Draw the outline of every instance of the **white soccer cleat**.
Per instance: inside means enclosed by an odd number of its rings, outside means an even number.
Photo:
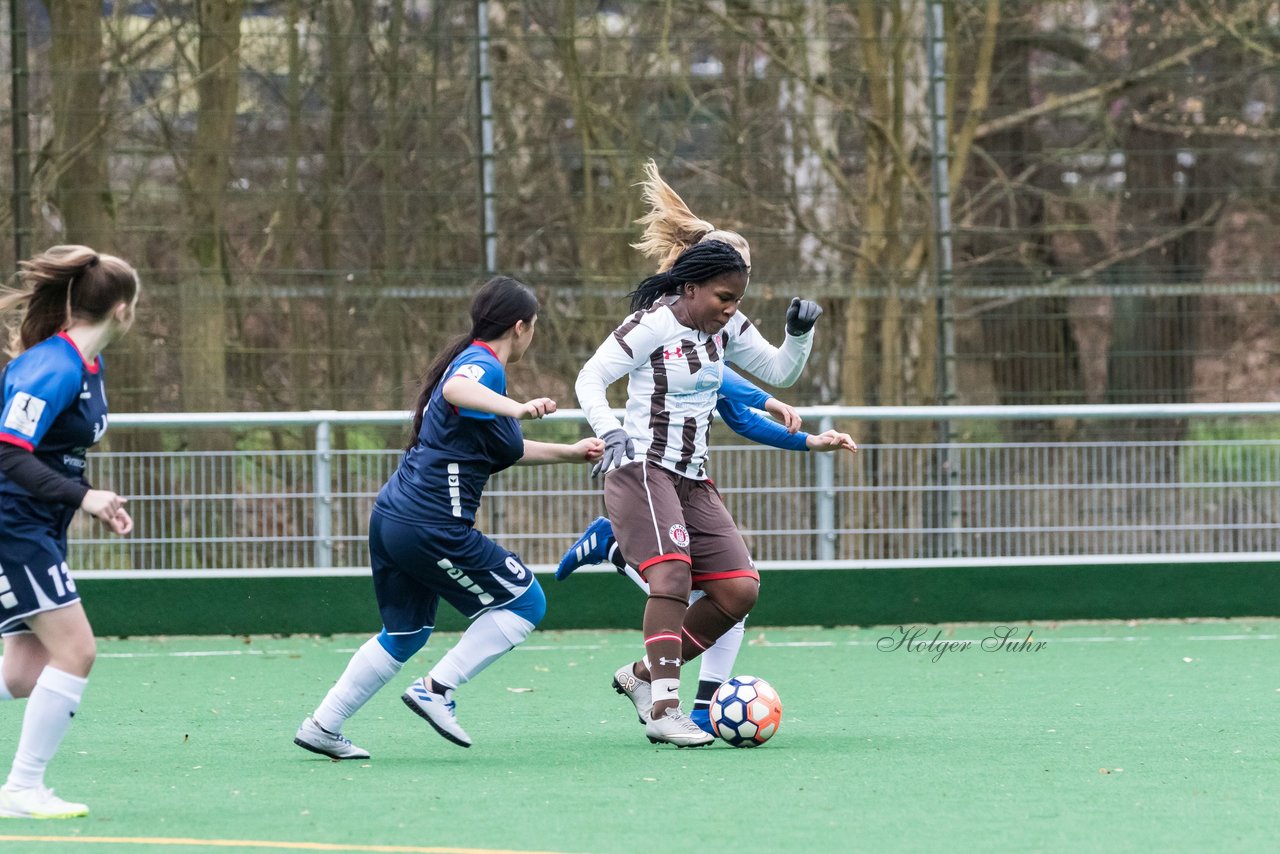
[[[320,726],[312,717],[308,717],[299,727],[295,735],[294,743],[309,751],[329,757],[334,760],[353,759],[367,759],[371,756],[367,751],[352,744],[350,740],[338,733],[332,733]]]
[[[41,786],[25,788],[12,788],[6,783],[0,790],[0,818],[60,819],[87,816],[90,809],[84,804],[69,802],[57,797],[51,789]]]
[[[645,723],[646,735],[651,743],[668,743],[680,747],[693,747],[704,746],[714,741],[714,736],[703,730],[677,707],[670,707],[657,720],[651,719]]]
[[[404,704],[425,720],[444,738],[462,747],[470,747],[472,742],[470,736],[460,727],[455,714],[456,703],[442,694],[431,691],[425,677],[414,682],[402,696]]]
[[[635,706],[639,722],[644,725],[649,719],[652,707],[651,683],[635,675],[633,665],[629,663],[618,669],[614,675],[612,685],[616,692],[628,697]]]

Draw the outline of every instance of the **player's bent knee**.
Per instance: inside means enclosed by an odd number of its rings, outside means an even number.
[[[647,567],[645,571],[645,579],[649,586],[650,595],[682,599],[687,602],[691,593],[692,585],[689,564],[679,561],[665,561]]]
[[[96,660],[96,641],[91,634],[83,637],[77,637],[63,648],[54,650],[49,659],[48,663],[59,669],[78,676],[84,677],[88,676]]]
[[[533,626],[537,626],[545,616],[547,606],[545,594],[539,582],[535,579],[527,590],[504,610],[521,617]]]
[[[749,577],[731,580],[718,588],[712,598],[712,602],[718,606],[723,613],[737,621],[742,621],[756,605],[759,593],[759,583]]]
[[[392,658],[401,663],[405,663],[427,643],[432,631],[432,627],[424,627],[413,633],[405,633],[389,634],[384,627],[377,637],[378,643]]]

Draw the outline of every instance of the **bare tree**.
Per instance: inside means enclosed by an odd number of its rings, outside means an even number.
[[[67,0],[49,5],[52,29],[51,61],[54,86],[52,92],[53,140],[45,168],[53,177],[53,198],[60,212],[65,241],[104,248],[112,247],[114,207],[107,175],[106,136],[110,115],[104,103],[102,4],[97,0]]]
[[[188,410],[224,410],[227,399],[227,316],[226,293],[230,278],[226,245],[225,216],[230,157],[236,128],[240,70],[239,57],[242,0],[200,0],[197,6],[199,33],[199,76],[196,86],[198,104],[191,158],[187,171],[186,201],[192,220],[191,249],[196,268],[179,283],[179,308],[183,341],[182,360],[182,404]]]

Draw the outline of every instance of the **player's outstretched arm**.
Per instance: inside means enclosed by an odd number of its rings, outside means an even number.
[[[601,458],[605,443],[598,438],[590,437],[572,444],[550,443],[524,439],[524,454],[517,465],[533,465],[559,463],[594,463]]]
[[[756,386],[726,365],[719,393],[720,397],[752,409],[764,409],[784,424],[788,433],[794,433],[801,427],[801,418],[795,408],[779,400]]]
[[[717,412],[720,417],[734,432],[747,439],[756,443],[785,450],[803,451],[808,449],[806,443],[809,434],[802,432],[792,433],[787,427],[769,418],[757,410],[744,406],[727,398],[721,398],[717,404]]]
[[[538,398],[522,403],[505,396],[464,375],[455,375],[446,381],[442,389],[442,396],[449,403],[461,409],[467,409],[525,420],[539,418],[556,411],[556,402],[549,398]]]
[[[726,365],[722,375],[719,396],[730,400],[741,405],[757,409],[764,409],[766,405],[773,397],[737,372],[731,367]]]

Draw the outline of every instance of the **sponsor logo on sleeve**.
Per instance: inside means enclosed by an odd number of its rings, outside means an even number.
[[[34,437],[42,415],[46,407],[46,401],[24,392],[19,392],[14,395],[11,406],[3,424],[4,428],[28,437]]]
[[[465,376],[479,383],[485,375],[485,370],[482,366],[475,364],[468,364],[459,367],[453,376]]]

